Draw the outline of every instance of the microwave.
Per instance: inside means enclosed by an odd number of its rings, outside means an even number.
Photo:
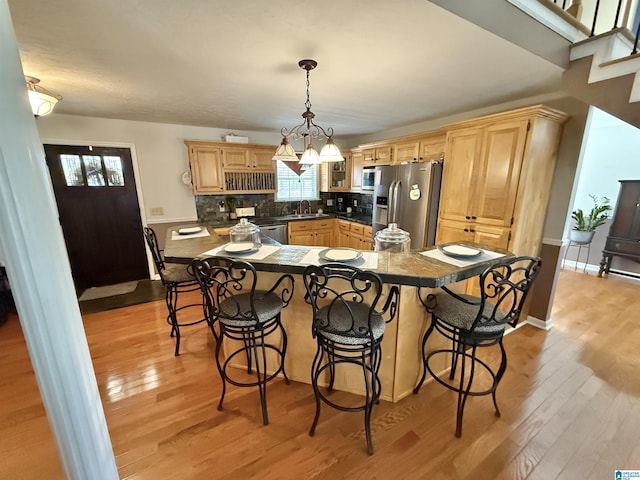
[[[374,190],[375,182],[375,167],[365,167],[362,171],[362,190]]]

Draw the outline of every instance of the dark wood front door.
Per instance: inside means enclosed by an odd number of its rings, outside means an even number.
[[[45,151],[75,284],[78,289],[149,278],[149,274],[130,150],[125,148],[49,145],[45,145]]]

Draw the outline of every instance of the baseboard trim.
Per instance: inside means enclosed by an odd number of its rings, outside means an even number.
[[[530,316],[528,316],[526,320],[523,324],[528,324],[534,327],[542,329],[547,331],[551,330],[552,326],[552,320],[550,319],[546,321],[541,320],[537,318]]]

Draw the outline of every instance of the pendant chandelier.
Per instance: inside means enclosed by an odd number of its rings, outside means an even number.
[[[284,128],[281,131],[283,138],[273,157],[273,160],[280,160],[284,162],[298,162],[302,165],[307,165],[319,164],[323,162],[336,162],[344,160],[337,146],[332,140],[333,130],[330,126],[327,130],[313,122],[315,115],[311,110],[311,105],[309,93],[309,72],[318,66],[315,60],[307,59],[299,60],[298,64],[302,69],[306,71],[306,100],[305,104],[306,110],[302,115],[303,119],[302,123],[290,129]],[[294,149],[289,143],[288,138],[298,139],[302,137],[305,144],[305,148],[301,158],[299,159]],[[313,145],[313,139],[328,138],[319,155]]]
[[[57,102],[63,98],[59,95],[54,94],[37,84],[41,81],[39,79],[31,76],[25,76],[32,113],[37,117],[47,115],[52,112]]]

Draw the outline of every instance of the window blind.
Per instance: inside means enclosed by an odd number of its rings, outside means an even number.
[[[306,199],[310,200],[319,198],[319,186],[318,173],[319,169],[316,164],[310,167],[300,175],[294,172],[283,162],[278,159],[276,169],[278,185],[276,195],[276,201],[297,201]]]

